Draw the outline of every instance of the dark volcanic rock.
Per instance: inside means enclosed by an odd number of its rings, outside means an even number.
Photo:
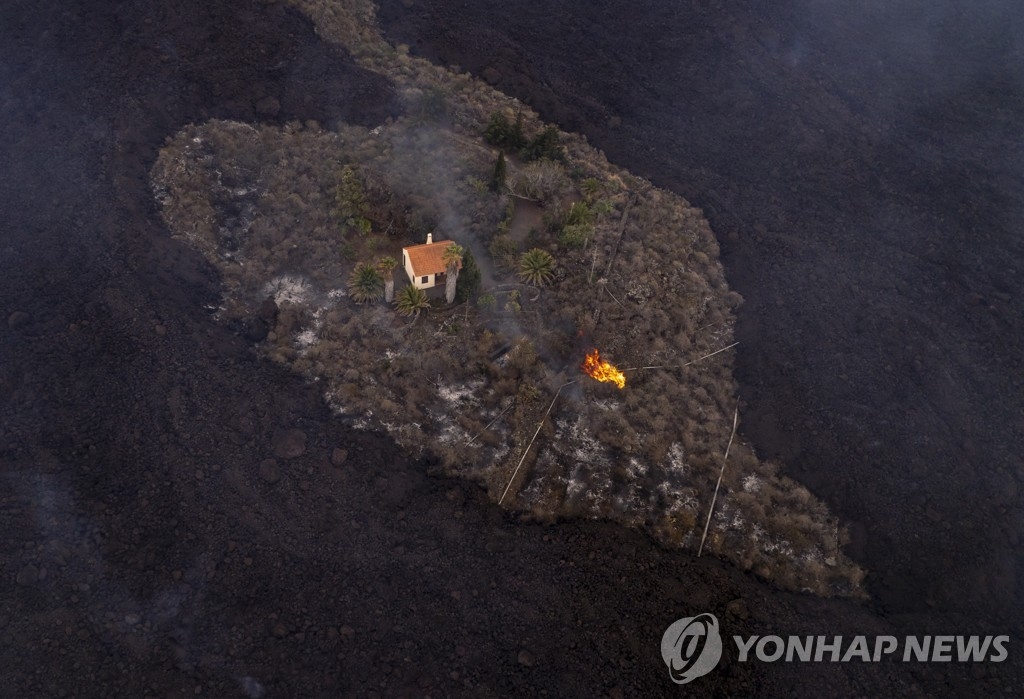
[[[26,586],[30,586],[34,585],[39,581],[40,573],[39,569],[33,564],[30,563],[22,567],[18,572],[16,577],[16,581],[19,585]]]
[[[242,320],[242,333],[245,338],[251,342],[260,342],[266,338],[269,330],[267,322],[261,318],[255,317],[249,317]]]
[[[306,434],[301,430],[293,428],[292,429],[280,430],[275,431],[273,438],[273,450],[276,457],[284,459],[293,459],[298,457],[305,453],[306,447]]]
[[[580,130],[613,161],[676,191],[704,210],[718,236],[729,284],[746,299],[737,316],[737,373],[741,394],[741,430],[763,457],[777,459],[846,521],[859,521],[868,535],[859,537],[869,590],[885,611],[945,619],[950,628],[966,617],[1024,633],[1024,568],[1011,540],[1024,539],[1024,518],[993,516],[1004,470],[1022,474],[1014,445],[1024,444],[1024,297],[1019,269],[1024,261],[1019,224],[1024,206],[1024,166],[1019,137],[1024,119],[1024,54],[1013,47],[1024,30],[1024,11],[1003,2],[977,2],[966,12],[951,0],[935,0],[919,15],[905,1],[864,5],[798,2],[669,3],[658,0],[606,0],[594,16],[582,16],[565,0],[533,5],[489,0],[457,5],[441,0],[380,0],[380,16],[387,36],[418,54],[474,72],[570,130]],[[999,594],[984,594],[977,585],[978,566],[1013,570]],[[925,500],[945,522],[955,523],[955,536],[936,536],[934,523],[922,513]],[[1009,540],[995,523],[1016,531]]]
[[[257,101],[254,106],[255,111],[258,116],[272,118],[277,117],[281,110],[281,105],[278,99],[272,96],[267,96]]]
[[[22,311],[14,311],[8,318],[8,326],[12,329],[19,329],[28,325],[31,321],[31,317],[29,314]]]
[[[273,297],[267,297],[261,304],[258,310],[258,317],[267,323],[272,325],[276,322],[279,311],[278,305],[277,304]]]
[[[258,475],[263,481],[269,484],[275,484],[280,481],[281,476],[280,469],[276,460],[272,459],[266,459],[260,462],[258,469]]]
[[[378,696],[462,696],[664,696],[676,693],[659,653],[660,634],[674,619],[698,611],[713,611],[722,621],[723,635],[757,633],[843,635],[894,633],[895,626],[861,606],[778,593],[720,562],[656,548],[646,536],[599,522],[562,522],[552,527],[516,522],[466,486],[464,503],[447,500],[452,483],[423,475],[430,467],[378,435],[352,431],[334,417],[316,387],[252,355],[237,336],[211,319],[221,282],[200,254],[167,235],[146,177],[161,142],[184,125],[214,117],[254,120],[256,101],[273,94],[282,104],[276,120],[379,123],[399,109],[391,86],[357,68],[343,52],[318,40],[309,22],[280,2],[15,0],[0,4],[0,155],[9,176],[0,177],[0,237],[4,267],[0,287],[5,307],[61,329],[38,339],[27,333],[0,333],[0,556],[9,584],[0,587],[0,662],[5,696]],[[711,696],[1024,695],[1010,675],[1018,652],[1011,643],[1011,659],[976,678],[963,664],[739,664],[729,657],[694,690]],[[338,445],[359,458],[360,469],[301,469],[308,491],[290,477],[279,480],[272,498],[249,476],[270,448],[269,432],[279,425],[301,425],[311,444]],[[28,562],[26,553],[56,542],[67,550],[67,564],[32,587],[14,582]],[[725,604],[739,596],[771,622],[756,625],[726,618]],[[1011,559],[991,572],[985,587],[1011,586],[1015,569]],[[550,672],[521,671],[515,653],[526,644],[536,656]],[[407,485],[400,498],[383,498],[374,483],[379,475]],[[600,22],[601,12],[579,14],[577,22]],[[450,525],[455,506],[461,516],[455,537]],[[972,620],[949,628],[977,632]],[[442,591],[465,590],[458,602]],[[342,623],[338,636],[322,633]]]

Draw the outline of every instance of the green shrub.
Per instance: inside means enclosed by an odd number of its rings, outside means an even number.
[[[593,224],[595,216],[594,213],[590,207],[586,202],[577,202],[572,204],[565,216],[564,221],[564,225],[570,225]]]
[[[471,251],[467,248],[465,248],[462,257],[462,268],[459,272],[456,283],[455,300],[460,303],[468,301],[478,292],[481,282],[481,273]]]
[[[515,151],[519,151],[528,145],[523,134],[521,113],[517,114],[515,124],[510,124],[505,114],[499,111],[492,114],[484,133],[484,138],[488,143],[497,147]]]
[[[573,224],[563,227],[558,236],[558,241],[560,245],[567,248],[578,249],[584,247],[589,240],[593,232],[593,226],[589,224]]]
[[[521,156],[526,161],[545,159],[560,161],[564,160],[564,153],[557,127],[553,126],[548,126],[522,149]]]
[[[343,168],[339,177],[340,181],[335,190],[335,202],[334,215],[344,229],[354,230],[364,235],[368,234],[373,226],[368,218],[370,208],[366,198],[364,183],[354,167],[349,165]]]
[[[507,165],[504,153],[500,151],[493,169],[489,188],[493,191],[498,192],[504,189],[506,185],[507,173]]]

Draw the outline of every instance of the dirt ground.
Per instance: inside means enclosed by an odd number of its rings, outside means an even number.
[[[308,22],[276,3],[126,2],[106,4],[8,2],[0,11],[0,138],[2,225],[0,232],[0,474],[0,682],[10,696],[495,696],[524,695],[676,696],[658,652],[662,631],[681,615],[716,612],[726,634],[892,634],[931,629],[930,617],[902,618],[883,609],[779,593],[719,562],[666,552],[641,535],[612,525],[570,523],[547,527],[517,524],[460,483],[427,477],[424,465],[378,435],[349,432],[332,418],[317,389],[255,357],[245,340],[212,321],[219,281],[198,254],[173,241],[159,223],[146,177],[160,143],[184,124],[217,116],[248,120],[337,119],[374,125],[398,108],[389,87],[316,38]],[[721,667],[692,688],[696,695],[837,696],[892,694],[1021,694],[1019,649],[1001,665],[837,664],[740,664],[729,644]],[[954,632],[985,633],[985,620],[962,620]]]

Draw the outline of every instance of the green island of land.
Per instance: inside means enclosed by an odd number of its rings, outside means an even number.
[[[288,123],[282,127],[217,120],[189,126],[169,138],[151,172],[153,190],[171,234],[195,245],[218,268],[224,285],[219,318],[238,327],[263,354],[320,383],[335,411],[361,428],[381,430],[443,472],[477,482],[503,507],[544,522],[566,517],[601,518],[644,529],[666,546],[712,553],[783,587],[823,595],[862,596],[863,571],[842,553],[846,532],[821,501],[733,434],[736,388],[732,367],[734,309],[743,301],[725,282],[714,235],[701,212],[678,196],[613,166],[581,137],[545,124],[530,109],[470,76],[416,58],[380,39],[370,2],[295,0],[325,39],[345,46],[363,65],[394,82],[406,112],[372,128],[350,124]],[[626,374],[624,388],[584,375],[580,365],[592,347]],[[409,258],[430,272],[409,280]]]

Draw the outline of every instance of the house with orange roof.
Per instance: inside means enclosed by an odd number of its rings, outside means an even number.
[[[402,248],[402,262],[404,270],[413,284],[420,289],[429,289],[446,283],[446,268],[443,259],[445,249],[454,242],[450,240],[433,241],[432,233],[428,233],[426,243]]]

